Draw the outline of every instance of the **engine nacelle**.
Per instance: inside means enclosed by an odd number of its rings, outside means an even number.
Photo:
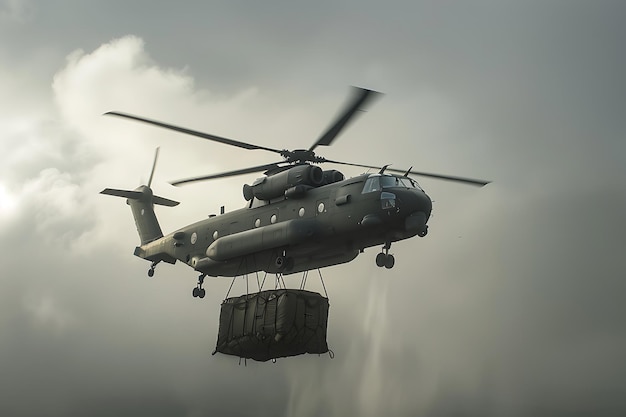
[[[323,171],[323,183],[324,185],[333,183],[338,182],[344,180],[344,175],[340,171],[334,170],[327,170]]]
[[[243,188],[243,193],[245,200],[250,201],[253,197],[262,200],[269,200],[284,196],[286,191],[291,188],[300,185],[315,187],[322,185],[324,182],[324,173],[320,167],[311,165],[298,165],[281,172],[258,179],[252,186],[245,184]]]

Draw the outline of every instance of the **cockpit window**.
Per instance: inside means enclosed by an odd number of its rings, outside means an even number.
[[[385,175],[380,177],[380,181],[383,188],[387,188],[394,187],[402,186],[400,183],[399,178],[394,176],[389,176]]]
[[[366,181],[364,185],[362,193],[364,194],[381,190],[380,181],[380,177],[378,176],[370,176]]]
[[[418,183],[414,180],[410,178],[404,177],[405,178],[400,178],[400,180],[405,187],[408,188],[416,188],[421,190],[421,188]]]
[[[410,189],[415,188],[421,189],[415,180],[405,177],[399,177],[391,175],[382,175],[374,174],[367,179],[363,188],[362,193],[367,193],[381,190],[385,188],[401,187]]]

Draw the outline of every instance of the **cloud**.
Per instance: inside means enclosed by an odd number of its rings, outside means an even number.
[[[197,38],[185,34],[168,13],[169,28],[142,19],[143,36],[119,36],[124,17],[101,40],[76,42],[81,37],[68,30],[52,48],[69,54],[65,60],[35,60],[51,66],[33,71],[0,69],[0,85],[8,98],[0,104],[3,151],[0,155],[0,264],[0,360],[3,370],[0,413],[10,415],[184,414],[415,415],[566,415],[574,413],[621,414],[626,408],[621,381],[626,373],[621,359],[626,337],[619,318],[623,316],[623,268],[624,157],[619,108],[622,28],[606,15],[622,15],[611,8],[509,5],[490,8],[423,5],[400,14],[395,7],[380,8],[311,10],[323,22],[300,30],[272,24],[285,16],[266,5],[261,20],[245,16],[246,43],[230,32],[216,45],[207,34],[229,26],[222,16],[202,10]],[[183,266],[159,265],[155,279],[145,277],[148,264],[131,255],[138,236],[124,201],[97,194],[104,187],[133,188],[148,177],[154,147],[163,148],[153,187],[159,194],[182,201],[181,207],[156,212],[167,232],[217,211],[220,205],[242,206],[241,185],[248,177],[178,189],[163,184],[168,180],[273,161],[272,155],[238,150],[100,114],[120,110],[270,147],[305,148],[321,133],[343,98],[336,84],[364,84],[347,78],[379,83],[388,94],[323,156],[365,163],[419,164],[419,169],[485,177],[495,181],[482,190],[423,179],[422,184],[435,201],[429,236],[393,244],[397,264],[391,272],[374,267],[375,248],[367,250],[352,263],[323,270],[331,301],[328,341],[336,358],[310,356],[238,367],[236,358],[210,356],[217,332],[218,307],[231,280],[210,280],[203,304],[190,297],[196,274]],[[185,66],[168,66],[164,57],[184,57]],[[289,9],[295,27],[304,16]],[[241,278],[232,291],[246,291]],[[244,12],[228,8],[231,18]]]
[[[134,165],[142,145],[149,143],[150,132],[131,139],[127,134],[110,136],[132,126],[108,127],[99,115],[115,103],[127,103],[129,110],[151,102],[170,107],[182,102],[191,107],[196,101],[189,77],[164,70],[151,63],[139,38],[129,37],[106,44],[89,55],[78,51],[69,56],[67,66],[58,72],[53,86],[55,109],[42,117],[35,115],[14,133],[13,144],[4,155],[3,191],[3,218],[0,233],[6,245],[1,255],[3,296],[0,326],[3,341],[2,362],[8,364],[3,371],[3,380],[12,382],[2,395],[2,414],[85,415],[114,411],[128,415],[139,409],[146,410],[146,400],[163,414],[173,410],[193,415],[208,409],[229,409],[223,401],[238,397],[237,376],[224,371],[237,363],[224,358],[208,361],[217,330],[217,310],[225,287],[206,298],[210,301],[199,306],[189,295],[196,275],[188,271],[187,280],[176,279],[182,270],[162,268],[157,275],[174,287],[147,286],[144,276],[147,266],[132,257],[132,246],[137,238],[131,215],[123,201],[98,195],[104,184],[134,186],[140,177],[129,166]],[[249,410],[258,399],[271,395],[269,386],[249,393],[249,401],[236,400]],[[149,172],[150,151],[140,169],[144,175]],[[267,408],[268,415],[281,414],[281,405]],[[37,403],[26,400],[32,392],[39,392]],[[250,379],[258,387],[262,375]],[[207,389],[215,393],[200,395]]]

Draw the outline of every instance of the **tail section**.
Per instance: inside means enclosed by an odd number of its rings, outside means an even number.
[[[156,217],[154,210],[154,204],[172,207],[180,204],[178,202],[154,195],[149,186],[141,186],[132,191],[107,188],[100,193],[103,194],[126,198],[129,205],[130,205],[142,245],[146,244],[162,237],[163,233]]]
[[[164,237],[154,211],[154,204],[172,207],[180,204],[178,202],[154,195],[150,187],[153,177],[159,153],[159,147],[156,150],[148,185],[143,185],[132,191],[106,188],[100,193],[125,198],[130,205],[141,241],[142,246],[155,240]]]

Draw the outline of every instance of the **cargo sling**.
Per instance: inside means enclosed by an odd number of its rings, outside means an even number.
[[[218,338],[214,354],[218,352],[243,358],[261,361],[298,355],[306,353],[321,354],[329,351],[326,338],[329,306],[328,299],[320,294],[304,290],[290,289],[274,289],[225,299],[221,305]]]

